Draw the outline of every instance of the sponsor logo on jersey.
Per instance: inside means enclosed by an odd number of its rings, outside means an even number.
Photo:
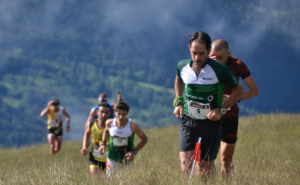
[[[207,97],[207,100],[210,102],[215,98],[211,95]]]
[[[122,133],[124,132],[117,131],[117,133]]]
[[[204,98],[202,97],[198,97],[187,94],[186,95],[187,97],[200,100],[204,100]]]
[[[213,80],[213,78],[205,78],[204,76],[203,80]]]

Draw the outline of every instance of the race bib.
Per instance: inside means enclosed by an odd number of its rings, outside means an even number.
[[[126,137],[122,137],[114,136],[113,139],[113,145],[114,147],[118,147],[127,146],[128,144],[128,138]]]
[[[105,150],[104,154],[101,154],[97,148],[94,148],[93,154],[94,152],[94,157],[101,158],[106,158],[107,156],[108,149],[106,147]]]
[[[203,120],[208,118],[207,117],[208,113],[211,111],[210,105],[209,103],[205,104],[197,102],[190,101],[189,103],[188,101],[188,110],[189,116],[191,116],[197,119]]]

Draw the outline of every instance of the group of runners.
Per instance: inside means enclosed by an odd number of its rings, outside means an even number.
[[[233,158],[237,138],[239,114],[239,108],[237,103],[251,98],[259,94],[259,90],[254,79],[245,63],[235,57],[231,56],[231,52],[227,41],[218,39],[211,43],[211,38],[206,32],[195,32],[190,35],[189,47],[191,58],[179,62],[177,66],[177,74],[175,80],[175,98],[173,103],[174,109],[173,113],[177,118],[181,118],[179,146],[179,154],[181,165],[181,169],[183,176],[191,169],[192,160],[196,143],[201,136],[201,159],[197,166],[197,174],[201,174],[206,177],[216,173],[215,161],[221,145],[220,156],[222,166],[221,173],[224,178],[228,178],[234,169]],[[117,95],[118,101],[116,104],[107,102],[107,94],[101,93],[98,98],[99,104],[91,109],[90,114],[85,125],[85,130],[82,148],[79,152],[83,155],[89,155],[89,166],[91,174],[95,176],[99,170],[106,171],[107,177],[110,177],[112,172],[121,166],[128,166],[138,152],[148,141],[147,137],[136,122],[127,117],[131,107],[123,100],[122,96],[118,91]],[[48,115],[48,141],[50,145],[50,154],[54,154],[60,150],[62,139],[62,116],[65,115],[67,119],[67,134],[70,130],[70,117],[66,110],[60,106],[59,100],[55,99],[48,102],[48,106],[41,112],[41,117]],[[241,78],[250,90],[245,91],[239,80]],[[135,147],[134,140],[135,133],[140,139],[140,141]],[[87,151],[90,144],[91,150]]]
[[[230,55],[231,52],[227,41],[220,39],[215,40],[211,45],[211,37],[206,32],[195,32],[190,35],[189,48],[191,55],[191,59],[180,61],[177,66],[177,75],[175,79],[175,86],[174,113],[177,118],[182,118],[180,126],[180,138],[179,151],[182,173],[186,173],[191,167],[192,160],[196,143],[201,136],[201,159],[197,166],[197,173],[206,176],[216,173],[215,160],[221,145],[220,159],[222,164],[221,171],[224,178],[228,178],[234,168],[233,161],[233,155],[237,138],[239,111],[237,103],[258,95],[259,91],[255,81],[246,65],[240,60]],[[250,90],[245,92],[242,84],[238,81],[241,77]],[[185,100],[183,97],[184,92]]]

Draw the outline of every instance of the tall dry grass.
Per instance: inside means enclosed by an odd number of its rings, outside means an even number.
[[[179,148],[179,126],[172,126],[164,128],[154,128],[145,130],[150,142],[140,151],[131,167],[119,171],[113,175],[113,178],[108,180],[99,174],[96,178],[91,178],[88,167],[88,156],[82,156],[78,153],[81,148],[81,141],[75,142],[64,142],[61,151],[57,154],[53,156],[49,156],[49,148],[48,144],[43,144],[32,147],[26,147],[19,149],[0,149],[0,184],[129,184],[188,184],[187,180],[181,178],[179,156],[178,148]],[[238,139],[235,156],[234,155],[235,171],[234,176],[227,182],[223,182],[220,173],[220,162],[218,157],[216,161],[216,166],[218,170],[217,176],[205,182],[195,175],[191,184],[267,184],[300,184],[300,164],[299,160],[300,154],[300,114],[270,114],[268,115],[260,115],[253,117],[244,117],[240,119]]]

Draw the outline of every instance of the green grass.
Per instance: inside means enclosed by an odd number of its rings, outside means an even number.
[[[145,147],[140,151],[130,169],[125,169],[114,175],[112,179],[108,180],[99,176],[94,179],[90,177],[88,166],[88,157],[79,154],[82,142],[64,142],[61,151],[57,154],[51,157],[48,153],[49,148],[48,144],[43,144],[32,147],[26,147],[19,149],[0,149],[0,184],[156,184],[187,184],[187,181],[181,178],[178,147],[179,135],[179,126],[172,126],[163,128],[153,128],[146,130],[149,141]],[[300,114],[270,114],[268,115],[260,115],[252,117],[244,117],[240,119],[238,139],[235,156],[234,155],[235,172],[233,177],[227,182],[223,182],[220,173],[220,162],[218,157],[216,161],[216,165],[218,173],[216,177],[207,182],[201,181],[196,175],[193,179],[192,184],[279,184],[300,184],[300,164],[299,159],[300,147],[299,143],[300,137],[300,126],[299,122],[300,118]]]

